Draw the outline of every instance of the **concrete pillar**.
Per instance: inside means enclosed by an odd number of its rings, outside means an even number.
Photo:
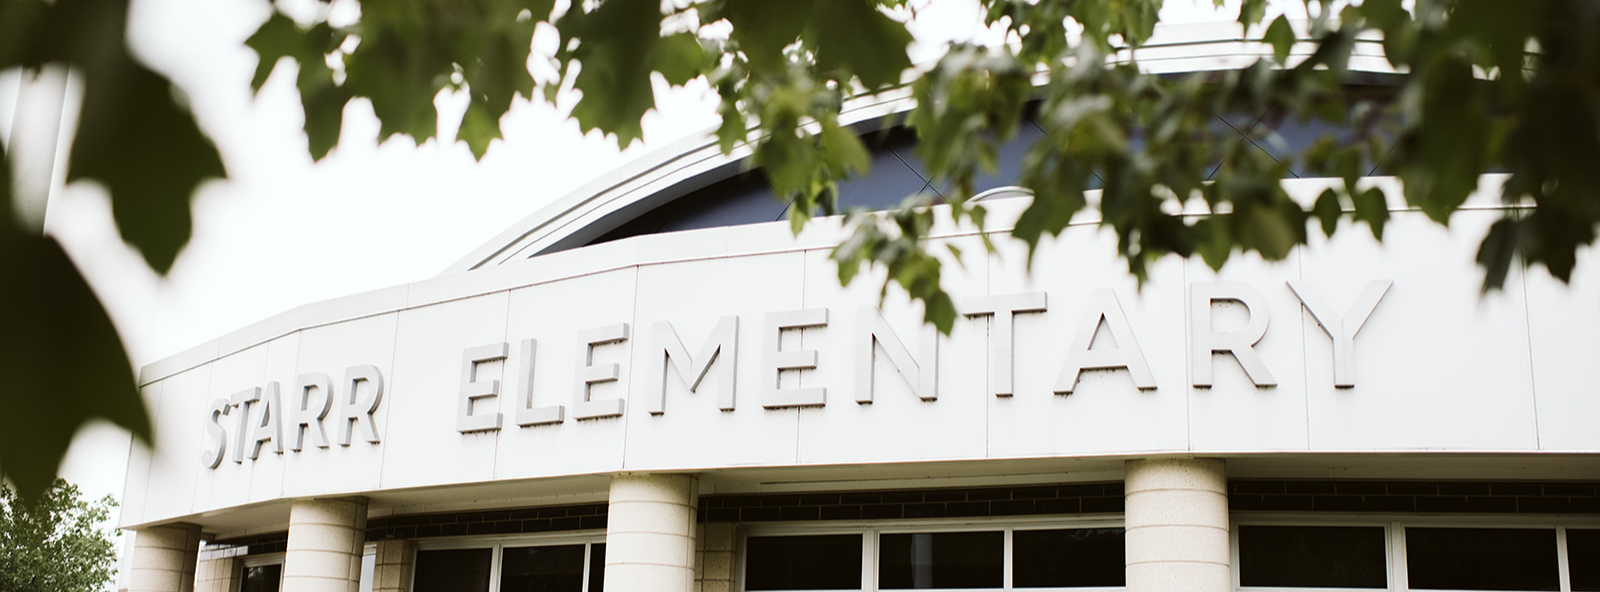
[[[290,522],[284,568],[283,589],[299,592],[358,592],[365,536],[367,505],[366,498],[353,497],[348,498],[295,501],[290,510]]]
[[[733,571],[732,567],[735,544],[735,534],[734,525],[730,523],[707,523],[699,525],[696,546],[696,576],[694,592],[732,592]]]
[[[395,539],[377,542],[373,592],[404,592],[411,579],[410,575],[413,555],[411,541]]]
[[[139,529],[134,538],[134,547],[130,565],[129,592],[193,592],[201,531],[199,525],[180,523]]]
[[[697,478],[691,475],[673,474],[618,474],[613,477],[609,497],[605,577],[605,589],[632,592],[692,592],[695,576]]]
[[[238,592],[241,583],[242,569],[235,557],[225,557],[223,558],[202,560],[198,562],[196,577],[195,592]]]
[[[1130,460],[1126,462],[1126,572],[1128,592],[1165,592],[1169,591],[1226,592],[1233,590],[1230,562],[1228,511],[1225,462],[1217,459],[1175,459]]]

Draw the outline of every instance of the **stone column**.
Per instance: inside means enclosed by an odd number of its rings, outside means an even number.
[[[696,534],[697,479],[694,475],[671,474],[618,474],[613,477],[609,498],[605,576],[605,589],[633,592],[691,592],[695,577],[694,561]]]
[[[358,592],[366,526],[367,502],[364,497],[294,501],[290,511],[290,522],[284,568],[283,589],[299,592]]]
[[[144,528],[135,532],[133,552],[130,563],[129,592],[193,592],[201,531],[198,525],[182,523]]]
[[[197,569],[195,592],[238,592],[241,583],[242,569],[235,557],[224,557],[215,559],[208,559],[199,561]]]
[[[1128,592],[1165,592],[1169,591],[1228,592],[1233,591],[1230,561],[1228,508],[1226,492],[1226,466],[1223,460],[1172,458],[1132,460],[1126,462],[1126,572]]]
[[[404,592],[411,581],[410,574],[413,555],[411,541],[395,539],[377,542],[374,576],[374,592]]]

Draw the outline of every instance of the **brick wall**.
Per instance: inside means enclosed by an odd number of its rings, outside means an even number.
[[[1116,483],[867,492],[818,494],[780,494],[701,497],[698,514],[702,522],[751,522],[829,520],[899,519],[1101,513],[1118,513],[1124,510],[1123,483]]]
[[[1595,483],[1529,482],[1348,481],[1275,480],[1234,480],[1229,482],[1229,507],[1234,511],[1360,512],[1600,514],[1600,494]]]
[[[607,525],[607,505],[602,503],[572,506],[395,517],[369,520],[366,537],[368,542],[389,539],[424,538],[450,536],[537,533],[579,530],[604,530]]]

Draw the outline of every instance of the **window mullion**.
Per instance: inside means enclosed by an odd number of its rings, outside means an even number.
[[[1556,543],[1558,566],[1558,575],[1561,592],[1570,592],[1572,589],[1570,578],[1570,569],[1567,545],[1567,528],[1559,525],[1556,529]]]
[[[1003,557],[1002,568],[1003,572],[1002,585],[1004,590],[1009,591],[1013,590],[1014,585],[1013,578],[1013,528],[1006,528],[1003,532]]]
[[[862,542],[862,561],[863,569],[861,589],[866,592],[877,592],[878,588],[877,576],[878,572],[878,538],[879,532],[875,529],[869,529],[863,533]]]
[[[1392,563],[1391,570],[1393,580],[1389,589],[1399,592],[1405,592],[1409,591],[1408,571],[1405,550],[1404,526],[1399,523],[1391,523],[1387,526],[1390,530],[1389,544],[1391,548],[1390,553]]]

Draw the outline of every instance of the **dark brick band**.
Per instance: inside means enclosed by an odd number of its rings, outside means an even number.
[[[984,488],[804,494],[705,496],[700,499],[698,517],[701,522],[744,522],[937,518],[1102,513],[1118,513],[1124,511],[1123,483],[1110,483]]]
[[[369,520],[366,541],[477,535],[539,533],[582,530],[602,530],[606,528],[608,507],[604,503],[571,506],[407,516]]]
[[[1509,482],[1363,481],[1235,480],[1229,482],[1229,506],[1235,511],[1372,512],[1434,513],[1582,514],[1600,514],[1600,492],[1593,482]]]

